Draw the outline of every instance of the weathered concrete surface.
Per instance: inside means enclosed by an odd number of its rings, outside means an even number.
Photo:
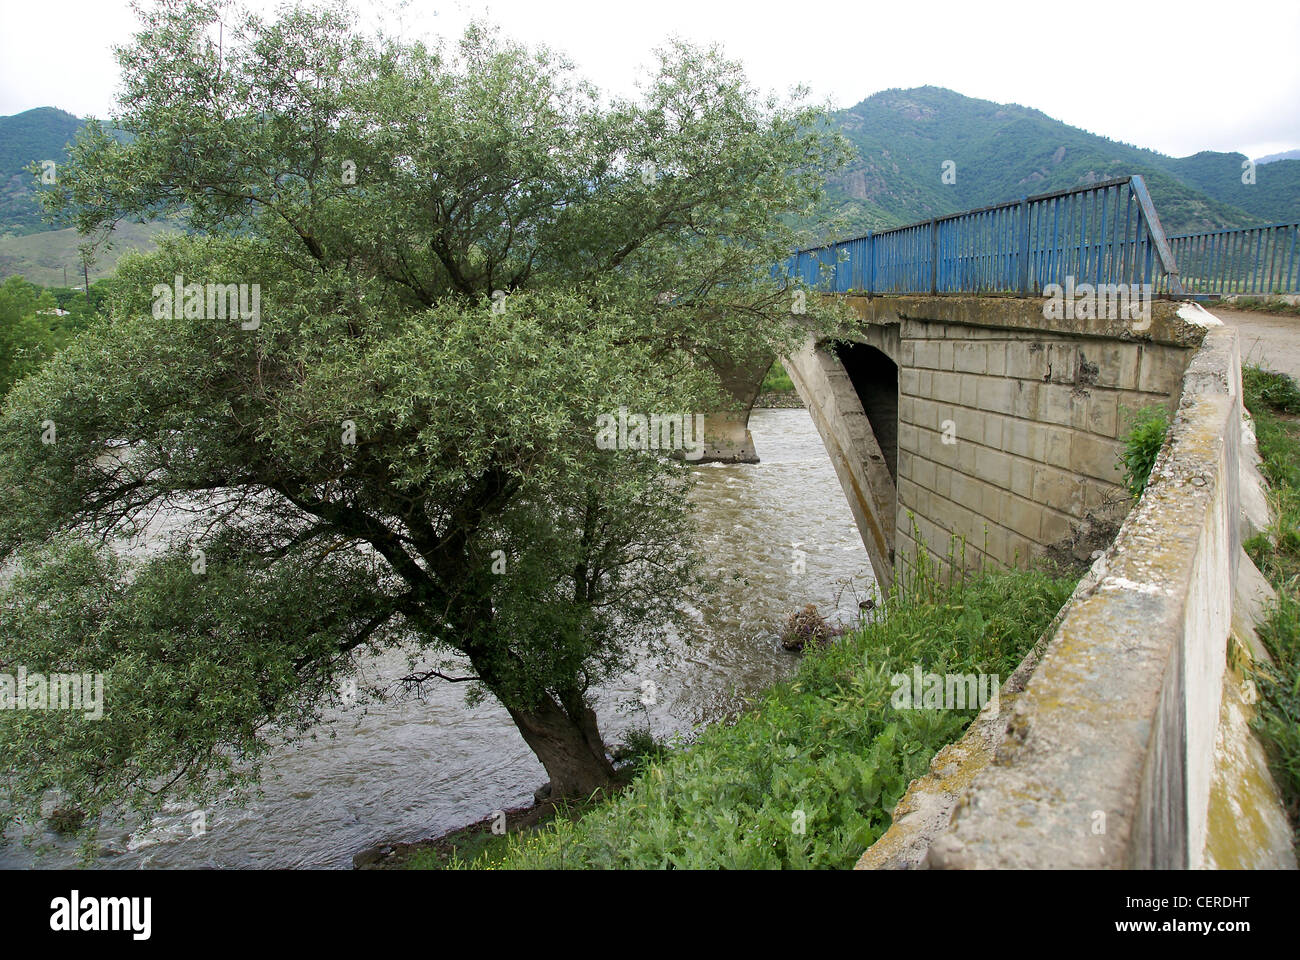
[[[769,355],[739,359],[714,352],[704,351],[717,374],[722,392],[730,401],[725,409],[706,413],[703,424],[704,440],[702,457],[696,462],[758,463],[759,459],[748,424],[749,415],[760,392],[763,379],[774,358]]]
[[[891,827],[860,858],[854,869],[915,869],[923,866],[930,844],[949,827],[953,810],[978,773],[994,760],[1017,702],[1068,607],[1068,602],[1057,615],[1028,655],[1002,685],[997,699],[986,704],[958,741],[943,748],[931,761],[929,773],[911,782],[892,814]],[[1076,588],[1073,597],[1085,595],[1096,585],[1096,573],[1091,571]]]
[[[925,862],[930,867],[1185,867],[1199,865],[1206,842],[1214,759],[1234,590],[1241,560],[1239,507],[1241,400],[1238,344],[1234,330],[1212,327],[1185,374],[1178,413],[1144,495],[1097,566],[1098,585],[1068,605],[1059,628],[1017,704],[994,762],[980,771],[958,805],[950,829],[931,846]]]
[[[1243,417],[1241,429],[1241,466],[1240,487],[1242,538],[1247,539],[1266,530],[1269,524],[1270,510],[1267,499],[1267,487],[1260,472],[1261,463],[1253,421],[1243,407]]]
[[[1274,592],[1247,556],[1240,559],[1227,667],[1225,671],[1206,826],[1206,842],[1199,866],[1204,869],[1297,869],[1291,830],[1264,748],[1250,728],[1258,696],[1250,673],[1255,662],[1270,659],[1254,632],[1263,605]]]
[[[873,431],[895,479],[894,555],[896,564],[911,564],[922,545],[938,558],[946,557],[955,538],[964,539],[967,565],[1085,564],[1111,541],[1130,505],[1117,462],[1131,413],[1154,403],[1173,411],[1192,349],[1204,335],[1204,326],[1174,302],[1154,301],[1149,325],[1137,331],[1132,322],[1106,319],[1046,320],[1041,299],[985,297],[880,297],[845,297],[864,323],[843,337],[874,347],[897,361],[898,370],[896,453],[888,449],[891,433],[879,427]],[[858,387],[864,407],[872,403],[871,389]],[[844,484],[850,502],[856,497],[850,485]],[[843,352],[832,343],[822,349]]]
[[[758,463],[759,459],[748,424],[750,409],[735,412],[727,411],[705,413],[703,421],[703,433],[704,437],[701,457],[695,463],[721,462],[726,463]]]
[[[1040,332],[1122,341],[1140,341],[1179,347],[1195,347],[1200,341],[1200,333],[1179,317],[1180,301],[1152,300],[1150,326],[1136,332],[1133,323],[1125,320],[1099,318],[1085,319],[1045,319],[1042,299],[1000,296],[847,296],[843,298],[864,322],[870,324],[897,324],[909,319],[938,323],[951,323],[966,327],[985,327],[1029,333]]]
[[[889,355],[898,367],[897,461],[893,468],[864,409],[882,385],[851,377],[840,358],[853,359],[841,345],[812,343],[785,364],[827,445],[877,572],[886,568],[885,545],[892,542],[894,562],[904,564],[922,547],[943,558],[954,537],[965,538],[967,563],[1096,562],[1041,643],[959,741],[940,752],[899,803],[892,827],[858,864],[862,868],[965,867],[1193,867],[1203,863],[1293,866],[1285,821],[1259,745],[1249,731],[1249,693],[1238,672],[1224,669],[1230,625],[1241,643],[1251,643],[1249,603],[1232,595],[1242,569],[1256,573],[1239,544],[1269,522],[1252,426],[1241,402],[1240,350],[1235,333],[1194,303],[1155,302],[1150,324],[1106,320],[1044,321],[1041,301],[1010,298],[848,298],[865,325],[843,335]],[[1133,512],[1117,466],[1129,412],[1155,403],[1177,415],[1143,498]]]
[[[896,501],[894,486],[885,457],[879,446],[859,397],[841,361],[833,352],[820,348],[810,339],[798,353],[783,359],[783,363],[819,431],[848,501],[864,543],[877,582],[884,593],[889,591],[893,578]]]

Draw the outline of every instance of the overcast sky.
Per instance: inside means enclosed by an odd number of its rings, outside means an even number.
[[[566,52],[589,79],[610,92],[632,93],[634,81],[653,47],[669,35],[721,43],[729,55],[743,61],[757,86],[783,92],[800,83],[837,107],[849,106],[882,89],[933,84],[992,101],[1020,103],[1092,132],[1180,157],[1204,149],[1239,151],[1253,158],[1300,146],[1300,0],[1142,2],[1099,0],[1080,5],[1052,0],[886,0],[712,2],[705,0],[412,0],[399,17],[403,34],[457,36],[469,18],[488,17],[517,39],[545,43]],[[109,46],[127,40],[135,23],[126,0],[0,0],[0,116],[48,104],[82,116],[110,114],[119,74]],[[393,0],[381,4],[355,2],[371,25],[387,6],[390,30],[399,26]],[[255,8],[274,8],[274,0],[252,0]]]

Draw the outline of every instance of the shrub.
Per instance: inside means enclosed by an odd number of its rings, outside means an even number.
[[[1132,415],[1129,432],[1124,439],[1124,447],[1119,459],[1125,473],[1124,483],[1130,495],[1135,499],[1141,496],[1157,457],[1163,445],[1169,426],[1167,412],[1161,406],[1146,406]]]
[[[1300,848],[1300,426],[1286,415],[1300,413],[1300,389],[1292,378],[1253,366],[1243,367],[1243,399],[1254,421],[1263,475],[1270,485],[1271,524],[1268,530],[1247,540],[1243,546],[1278,592],[1256,630],[1274,663],[1257,665],[1256,676],[1261,696],[1252,725],[1266,748],[1275,780],[1281,790]]]

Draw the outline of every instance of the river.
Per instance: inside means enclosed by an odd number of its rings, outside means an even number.
[[[547,776],[495,701],[468,708],[461,685],[432,686],[423,702],[408,700],[340,710],[316,739],[271,754],[259,796],[244,806],[218,806],[201,812],[179,807],[147,833],[108,829],[101,831],[102,852],[95,865],[106,868],[350,868],[354,854],[383,841],[411,841],[432,836],[525,803]],[[722,573],[722,587],[702,605],[703,636],[690,645],[674,641],[665,656],[598,690],[596,707],[607,743],[617,743],[626,729],[649,726],[657,736],[685,733],[735,710],[744,700],[790,674],[798,659],[778,644],[779,627],[790,611],[810,601],[833,620],[852,621],[873,583],[866,553],[824,447],[806,409],[755,410],[750,421],[761,464],[700,466],[696,492],[701,554],[710,570]],[[76,864],[74,843],[44,833],[32,849],[14,841],[0,847],[0,867],[61,867]],[[408,672],[405,657],[395,653],[369,661],[368,677],[398,677]],[[639,702],[653,688],[654,704]]]

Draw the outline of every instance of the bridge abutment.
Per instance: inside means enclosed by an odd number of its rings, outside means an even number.
[[[1157,303],[1150,326],[1136,333],[1127,322],[1102,320],[1047,321],[1039,299],[939,297],[848,297],[863,323],[834,342],[808,346],[785,363],[825,442],[877,573],[883,586],[923,548],[946,564],[955,539],[964,541],[966,566],[1084,565],[1109,544],[1131,505],[1118,458],[1131,416],[1148,405],[1176,409],[1182,376],[1199,332],[1176,318],[1177,304]]]

